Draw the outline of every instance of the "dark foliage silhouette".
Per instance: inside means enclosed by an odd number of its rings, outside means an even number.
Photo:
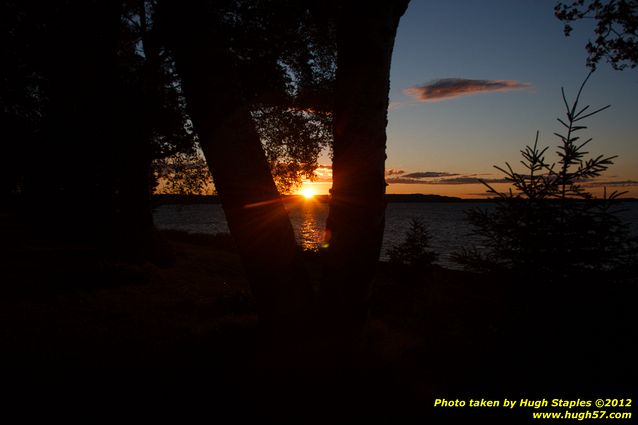
[[[638,1],[634,0],[580,0],[563,3],[559,1],[555,7],[555,16],[564,23],[565,36],[569,36],[573,30],[572,23],[579,20],[594,20],[596,24],[594,39],[588,41],[586,48],[588,55],[587,64],[591,69],[595,69],[601,59],[605,58],[615,70],[621,70],[628,67],[634,68],[638,63]]]
[[[544,157],[548,149],[538,147],[538,133],[534,144],[522,150],[524,173],[515,172],[508,162],[505,168],[495,166],[512,186],[509,192],[501,193],[485,182],[488,192],[495,196],[495,206],[490,209],[472,209],[467,217],[482,241],[481,248],[467,250],[454,256],[458,262],[474,270],[508,269],[549,280],[560,280],[575,276],[606,271],[621,271],[636,262],[636,240],[631,238],[627,227],[617,215],[621,193],[615,191],[595,199],[582,185],[601,175],[613,162],[614,156],[599,155],[588,158],[584,148],[592,139],[583,140],[577,135],[588,127],[581,124],[583,120],[608,108],[608,106],[592,111],[586,106],[579,106],[581,93],[589,75],[582,84],[574,101],[569,105],[563,90],[563,98],[566,109],[566,118],[557,120],[564,128],[563,133],[554,133],[560,140],[557,151],[558,161],[552,164]]]
[[[424,223],[418,219],[411,219],[409,227],[402,242],[394,245],[388,249],[387,254],[391,264],[399,266],[408,266],[412,268],[427,268],[439,257],[430,247],[430,236]]]
[[[390,66],[395,34],[409,0],[376,3],[272,0],[216,2],[209,1],[135,0],[116,2],[70,0],[57,2],[2,2],[2,18],[10,32],[0,47],[12,61],[2,71],[2,119],[10,123],[9,144],[15,158],[30,158],[29,163],[3,169],[3,191],[17,196],[23,222],[54,244],[71,240],[111,261],[168,264],[153,225],[150,203],[153,175],[193,173],[177,190],[195,191],[204,167],[191,161],[202,153],[213,179],[256,303],[266,346],[280,351],[270,359],[282,363],[308,361],[296,351],[303,338],[321,333],[329,362],[348,358],[367,321],[373,278],[381,247],[385,216],[385,158]],[[318,295],[309,281],[280,192],[313,172],[321,148],[333,147],[333,187],[327,229],[330,236]]]
[[[384,169],[390,62],[394,37],[399,20],[407,6],[407,1],[395,1],[361,7],[359,2],[232,2],[214,7],[203,3],[166,0],[157,4],[164,38],[175,58],[176,67],[181,79],[187,106],[256,299],[261,321],[267,334],[285,344],[295,343],[306,331],[315,311],[320,310],[326,338],[331,340],[333,349],[347,350],[366,322],[372,276],[380,252],[384,220]],[[332,122],[333,148],[333,189],[327,228],[330,236],[317,308],[313,291],[298,253],[292,228],[272,175],[273,164],[287,176],[308,172],[308,166],[288,166],[298,160],[311,164],[318,151],[314,147],[297,149],[295,140],[312,139],[324,144],[328,141],[322,130],[327,122]],[[277,130],[286,121],[295,130],[277,134]],[[274,161],[268,150],[283,154],[284,163]],[[336,53],[336,62],[331,60],[330,52]]]
[[[211,182],[186,107],[181,78],[176,71],[175,59],[167,45],[157,15],[159,2],[152,0],[129,0],[111,5],[101,2],[26,2],[1,2],[3,35],[0,49],[8,64],[1,69],[0,98],[6,158],[13,158],[0,168],[2,201],[14,199],[23,205],[25,219],[45,199],[57,203],[56,218],[48,222],[47,217],[28,217],[32,223],[42,223],[42,231],[57,228],[68,237],[84,223],[84,230],[77,232],[78,237],[100,239],[98,243],[112,252],[143,261],[149,258],[154,234],[149,200],[159,178],[166,189],[184,193],[201,193]],[[302,9],[274,1],[256,5],[233,3],[230,7],[236,19],[229,19],[224,28],[225,37],[242,58],[234,77],[241,76],[245,82],[242,89],[254,108],[276,107],[281,116],[295,114],[294,119],[256,120],[258,124],[270,125],[270,139],[264,138],[264,144],[275,178],[284,182],[283,189],[289,189],[304,176],[312,176],[319,152],[331,142],[330,115],[324,112],[331,106],[329,95],[334,77],[334,30],[312,29],[299,20]],[[267,140],[286,141],[275,145]],[[286,14],[275,12],[284,7]],[[309,51],[310,39],[314,50]]]

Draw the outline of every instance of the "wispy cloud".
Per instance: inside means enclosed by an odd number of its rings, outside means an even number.
[[[457,176],[459,175],[455,173],[441,172],[426,171],[424,172],[415,172],[407,174],[406,174],[402,177],[409,178],[413,178],[417,179],[426,178],[435,178],[446,177]]]
[[[468,95],[491,92],[502,92],[522,89],[531,87],[530,83],[524,83],[512,80],[479,80],[456,78],[445,78],[433,80],[425,84],[409,87],[403,90],[405,94],[413,97],[422,102],[433,102],[446,100]]]
[[[592,181],[584,183],[583,182],[583,186],[592,187],[629,187],[638,186],[638,181],[632,180],[624,180],[622,181]]]
[[[480,182],[478,178],[479,174],[466,174],[462,175],[457,173],[425,171],[423,172],[415,172],[386,179],[388,184],[425,184],[448,185],[475,184]],[[506,179],[494,178],[482,178],[481,180],[487,183],[506,183]]]
[[[332,166],[328,164],[320,164],[315,171],[315,176],[314,181],[317,182],[331,182],[332,180]]]
[[[398,175],[404,174],[405,172],[404,170],[396,169],[390,168],[392,169],[387,169],[386,168],[385,173],[387,176]]]
[[[482,181],[488,183],[509,183],[506,179],[502,178],[488,179],[484,178],[479,180],[478,178],[474,177],[469,177],[463,176],[465,177],[459,177],[447,179],[442,179],[434,184],[472,184],[479,183]]]

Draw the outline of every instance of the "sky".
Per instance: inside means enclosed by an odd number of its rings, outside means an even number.
[[[458,0],[452,1],[412,0],[399,25],[392,60],[386,170],[389,193],[423,193],[458,196],[466,198],[485,197],[485,186],[474,183],[476,178],[502,180],[502,175],[493,165],[520,164],[520,150],[532,143],[538,130],[540,146],[550,146],[548,160],[555,161],[554,150],[559,140],[553,133],[562,130],[556,117],[564,117],[565,109],[561,95],[561,87],[565,88],[568,100],[572,100],[587,75],[585,43],[593,34],[592,22],[577,22],[571,37],[564,37],[562,24],[553,14],[554,0]],[[588,119],[582,137],[593,138],[588,150],[593,155],[619,155],[612,166],[590,190],[595,193],[601,193],[603,183],[611,190],[627,190],[630,197],[638,195],[638,68],[615,72],[608,63],[601,63],[586,85],[580,103],[595,108],[611,105],[610,109]],[[327,193],[331,183],[325,181],[304,184],[319,193]],[[318,169],[319,180],[329,180],[329,167]],[[325,156],[320,163],[330,164]]]

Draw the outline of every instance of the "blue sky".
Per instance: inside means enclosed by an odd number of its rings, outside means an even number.
[[[562,23],[553,16],[554,0],[514,0],[454,1],[412,0],[399,25],[392,63],[387,159],[386,168],[406,172],[438,172],[470,176],[478,174],[488,178],[501,177],[491,166],[519,162],[521,148],[533,142],[536,131],[540,131],[540,144],[555,146],[558,140],[552,133],[560,130],[556,117],[565,115],[559,88],[564,85],[569,99],[573,97],[587,73],[585,43],[593,35],[591,23],[578,23],[570,37],[564,37]],[[622,181],[638,179],[638,68],[615,72],[607,63],[601,63],[584,90],[582,102],[595,108],[611,104],[612,108],[588,120],[585,136],[593,137],[589,151],[593,154],[620,155],[606,175],[606,180]],[[481,80],[507,80],[530,85],[525,88],[509,91],[479,93],[436,102],[421,102],[405,93],[405,89],[445,78]],[[477,196],[485,192],[480,185],[420,184],[390,184],[388,192],[453,194],[461,196]],[[638,196],[638,185],[622,188]]]

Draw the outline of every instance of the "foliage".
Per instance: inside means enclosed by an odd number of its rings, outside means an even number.
[[[304,178],[313,178],[321,152],[332,144],[332,95],[336,64],[336,41],[334,23],[329,19],[318,19],[313,8],[321,6],[310,1],[266,0],[222,2],[196,9],[204,16],[205,25],[214,29],[219,44],[228,54],[242,99],[251,112],[254,124],[260,137],[274,179],[280,192],[290,192],[299,186]]]
[[[124,3],[121,28],[122,40],[119,51],[120,67],[127,70],[132,92],[138,91],[145,100],[144,107],[140,119],[149,127],[146,131],[151,143],[151,159],[163,159],[179,153],[192,154],[197,147],[197,138],[193,131],[189,117],[186,111],[185,101],[181,90],[179,77],[176,72],[173,59],[167,49],[159,43],[155,21],[155,0],[129,0]]]
[[[314,172],[318,166],[318,157],[322,150],[330,146],[332,141],[332,135],[330,130],[331,122],[331,115],[311,110],[295,110],[291,108],[271,107],[265,107],[253,113],[259,134],[274,178],[280,192],[288,193],[299,187],[303,178],[314,179]]]
[[[237,35],[227,42],[229,50],[233,52],[244,97],[247,101],[269,163],[273,177],[281,193],[289,193],[298,188],[303,179],[313,179],[321,151],[332,146],[332,95],[336,66],[336,38],[334,24],[330,19],[317,19],[315,14],[320,12],[312,2],[279,0],[236,1],[226,7],[220,24],[224,32]]]
[[[633,69],[638,63],[638,0],[610,0],[606,1],[596,0],[576,0],[569,3],[558,2],[555,7],[555,14],[558,19],[564,22],[564,33],[568,37],[573,29],[570,23],[583,19],[592,19],[596,21],[595,34],[595,39],[588,42],[586,48],[589,55],[587,65],[593,70],[604,56],[614,69],[621,70],[629,66]]]
[[[173,55],[167,45],[158,15],[162,2],[155,0],[128,0],[110,5],[92,2],[85,10],[83,2],[74,0],[63,2],[8,1],[0,3],[0,21],[7,34],[0,41],[0,50],[8,65],[0,68],[0,112],[5,131],[4,147],[8,157],[17,158],[0,171],[0,191],[5,194],[19,191],[24,175],[37,182],[30,169],[44,170],[44,166],[25,165],[31,156],[28,150],[40,145],[52,151],[57,144],[53,139],[70,140],[82,148],[70,149],[78,158],[55,158],[67,165],[56,168],[72,175],[68,182],[59,178],[49,186],[65,191],[79,184],[73,171],[92,142],[80,136],[90,131],[72,131],[73,138],[63,137],[76,122],[90,128],[87,117],[96,106],[114,115],[109,135],[113,134],[113,155],[99,157],[104,164],[87,169],[81,183],[111,178],[103,170],[118,170],[117,182],[126,181],[135,170],[153,165],[150,173],[139,172],[141,176],[163,175],[177,180],[165,185],[185,188],[194,184],[193,178],[200,177],[199,188],[208,185],[207,173],[192,173],[193,167],[176,168],[170,173],[165,173],[166,165],[201,155],[188,113]],[[311,1],[254,0],[225,2],[206,2],[211,14],[206,24],[219,27],[225,47],[233,54],[243,97],[252,113],[263,116],[255,119],[276,180],[282,190],[289,190],[315,170],[319,153],[331,143],[331,99],[336,63],[335,22],[315,16],[308,8],[322,6]],[[92,11],[107,20],[102,10],[117,10],[120,17],[98,27],[87,14]],[[90,64],[88,53],[110,80],[77,70]],[[116,55],[98,50],[93,38],[101,41],[100,49],[116,47]],[[89,95],[89,90],[107,92],[108,96]],[[42,150],[42,163],[53,158]],[[189,174],[182,176],[177,170],[187,170]],[[275,111],[285,112],[275,118]],[[112,187],[115,192],[122,192],[121,188]],[[111,187],[106,181],[100,187]],[[264,116],[263,110],[273,110]]]
[[[528,146],[522,151],[524,172],[519,174],[506,162],[506,168],[496,167],[514,187],[507,193],[500,193],[486,182],[482,182],[495,197],[495,206],[491,209],[471,209],[467,217],[482,241],[482,249],[466,250],[455,255],[455,260],[468,268],[478,270],[503,268],[532,273],[537,276],[542,272],[550,279],[558,279],[592,271],[616,270],[636,260],[637,240],[630,238],[628,229],[616,215],[618,201],[622,193],[614,192],[598,200],[583,188],[582,184],[599,176],[613,163],[614,156],[599,156],[587,158],[588,153],[583,149],[592,139],[582,142],[577,134],[587,128],[580,121],[604,110],[609,106],[590,112],[588,106],[579,108],[579,98],[589,75],[582,84],[573,104],[569,106],[563,90],[563,98],[566,109],[566,120],[558,119],[564,130],[563,134],[555,133],[560,140],[557,152],[558,162],[550,164],[545,157],[547,148],[538,148],[538,132],[533,147]]]
[[[416,267],[428,267],[437,259],[438,255],[430,249],[430,236],[424,223],[420,220],[416,219],[412,219],[409,228],[406,232],[404,240],[400,243],[395,245],[388,249],[387,253],[391,264],[400,265],[406,265]]]
[[[4,196],[20,192],[24,173],[23,169],[30,165],[30,157],[27,146],[32,146],[42,125],[42,119],[46,104],[46,99],[42,90],[42,75],[34,72],[31,65],[38,53],[36,41],[39,35],[37,26],[26,17],[31,11],[30,4],[22,5],[15,2],[0,2],[0,27],[4,31],[0,41],[0,54],[3,58],[4,65],[0,68],[0,121],[2,125],[2,146],[3,156],[12,160],[4,161],[0,171],[0,193]]]
[[[155,160],[153,164],[153,169],[155,186],[155,193],[162,194],[193,195],[209,195],[213,194],[212,179],[207,165],[203,158],[196,153],[190,154],[179,153],[170,157]]]

